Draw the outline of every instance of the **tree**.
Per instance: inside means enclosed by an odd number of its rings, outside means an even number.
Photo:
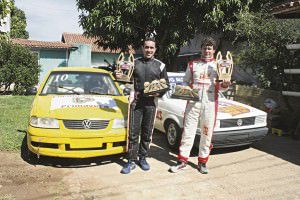
[[[164,61],[167,65],[168,69],[171,69],[174,60],[177,56],[181,47],[193,39],[196,33],[210,33],[213,31],[223,31],[226,24],[236,20],[234,13],[238,13],[248,9],[251,0],[232,0],[228,1],[224,0],[213,0],[209,1],[205,0],[153,0],[149,1],[139,0],[135,1],[131,0],[77,0],[77,7],[81,10],[80,23],[84,30],[85,35],[98,38],[98,45],[115,50],[119,48],[123,50],[128,50],[128,44],[136,49],[140,47],[142,40],[147,32],[151,32],[155,30],[157,34],[156,40],[158,41],[158,57]]]
[[[9,13],[11,16],[11,25],[10,36],[5,33],[1,33],[0,35],[0,39],[8,39],[9,37],[14,38],[20,38],[27,39],[29,38],[29,34],[26,30],[27,23],[26,25],[26,17],[24,11],[21,10],[14,6],[14,1],[12,0],[0,0],[0,19],[2,19],[6,17]],[[0,21],[0,26],[4,24],[1,24],[2,21]]]
[[[24,11],[21,10],[14,6],[11,12],[11,28],[10,37],[13,38],[19,38],[28,39],[29,37],[29,35],[27,31],[26,30],[27,23],[26,22],[26,17]]]
[[[4,86],[4,95],[8,91],[11,85],[14,84],[14,94],[23,94],[27,90],[34,86],[34,85],[38,83],[38,78],[40,67],[38,64],[36,55],[32,54],[29,49],[23,46],[16,44],[14,44],[9,41],[1,40],[0,43],[0,88]]]
[[[294,55],[285,46],[289,44],[300,42],[300,19],[275,19],[270,15],[262,13],[251,13],[247,12],[237,15],[238,20],[237,23],[233,25],[233,29],[235,32],[238,39],[246,41],[238,54],[239,65],[244,66],[251,67],[255,73],[256,73],[264,88],[269,88],[281,91],[284,87],[284,68],[293,68],[295,64]]]
[[[15,2],[8,0],[0,0],[0,19],[2,19],[6,17],[10,12],[13,7],[13,3]],[[0,20],[0,26],[2,25],[1,22],[2,23]]]

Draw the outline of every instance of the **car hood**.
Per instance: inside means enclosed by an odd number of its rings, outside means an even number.
[[[267,115],[267,113],[265,112],[250,106],[234,101],[223,98],[220,98],[218,102],[218,110],[217,119],[231,119],[238,118],[251,117],[261,115]],[[187,101],[186,100],[176,99],[166,99],[166,101],[161,101],[159,104],[159,108],[162,109],[170,111],[171,113],[178,114],[183,117],[185,110]]]
[[[89,95],[49,95],[45,96],[36,96],[32,106],[31,116],[44,117],[54,118],[61,119],[87,119],[98,118],[107,119],[120,118],[127,117],[127,113],[128,103],[127,98],[123,96],[111,96]]]
[[[219,104],[218,110],[218,114],[217,119],[239,118],[249,117],[261,115],[266,115],[266,112],[260,110],[242,103],[226,99],[219,99],[218,106]]]

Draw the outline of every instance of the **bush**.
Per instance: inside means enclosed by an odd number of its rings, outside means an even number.
[[[10,87],[14,84],[13,94],[24,94],[28,90],[38,83],[38,76],[40,71],[40,67],[38,64],[38,60],[36,56],[26,47],[16,44],[14,44],[9,41],[1,40],[0,43],[0,87],[4,88],[3,94],[7,93]]]

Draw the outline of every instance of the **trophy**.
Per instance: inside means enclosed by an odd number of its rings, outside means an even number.
[[[117,72],[121,74],[121,77],[116,77],[117,81],[128,83],[131,83],[131,77],[133,73],[134,67],[134,57],[132,53],[131,52],[127,62],[125,59],[124,53],[122,52],[119,56],[117,62],[117,66],[116,68]]]
[[[171,96],[173,98],[187,100],[199,101],[199,93],[197,89],[193,89],[188,86],[178,85],[176,85],[175,88],[174,94],[173,92]]]
[[[168,89],[169,91],[169,85],[168,87],[167,83],[165,79],[162,79],[158,80],[154,80],[150,83],[151,82],[145,82],[144,85],[144,94],[147,96],[152,95],[156,93],[163,93],[167,91]]]
[[[230,81],[231,80],[231,76],[233,71],[233,61],[231,53],[228,51],[227,50],[226,59],[222,59],[222,55],[220,51],[219,51],[216,58],[217,65],[217,69],[218,79],[220,81],[226,80]]]

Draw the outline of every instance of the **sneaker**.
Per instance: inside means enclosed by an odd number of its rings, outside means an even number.
[[[176,165],[170,167],[169,171],[173,173],[176,173],[183,170],[187,167],[186,163],[179,161],[178,161]]]
[[[207,174],[208,172],[208,170],[206,166],[206,163],[200,163],[199,161],[198,166],[198,168],[199,172],[203,174]]]
[[[136,167],[136,165],[134,161],[128,161],[123,167],[120,173],[124,174],[128,174],[132,171],[130,170],[134,170]]]
[[[146,171],[150,170],[150,165],[147,163],[146,158],[140,158],[139,160],[139,164],[142,170]]]

